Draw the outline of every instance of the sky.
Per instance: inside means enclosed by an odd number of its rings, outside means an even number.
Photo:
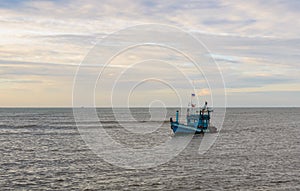
[[[300,55],[300,11],[300,0],[274,0],[266,1],[258,0],[248,1],[214,0],[185,1],[181,0],[152,1],[140,0],[142,1],[71,0],[0,0],[0,107],[71,107],[73,98],[74,77],[79,66],[97,43],[111,34],[125,28],[143,24],[153,23],[177,27],[198,39],[209,49],[209,54],[219,67],[224,81],[228,107],[300,107],[300,69],[299,65]],[[98,83],[95,99],[98,107],[111,105],[108,101],[111,97],[111,90],[105,87],[110,87],[112,83],[111,79],[116,79],[115,73],[127,70],[126,74],[119,78],[119,82],[114,95],[116,105],[121,106],[126,100],[121,98],[126,97],[132,105],[162,104],[159,100],[165,101],[167,106],[174,106],[178,101],[174,93],[167,85],[157,80],[152,80],[139,84],[128,99],[128,88],[138,80],[142,80],[146,76],[162,76],[178,85],[177,88],[190,94],[190,89],[179,79],[172,79],[173,75],[167,69],[174,67],[162,62],[144,62],[133,69],[128,66],[142,60],[134,59],[139,56],[145,59],[157,58],[176,64],[181,72],[185,73],[195,81],[199,99],[209,99],[211,91],[202,76],[195,72],[188,62],[175,53],[165,49],[150,49],[142,46],[140,50],[126,52],[114,60],[115,66],[109,68],[103,77],[103,81]],[[92,66],[85,74],[99,72],[99,67]],[[83,88],[81,94],[86,94]]]

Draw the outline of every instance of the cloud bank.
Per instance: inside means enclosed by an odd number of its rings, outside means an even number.
[[[208,47],[212,56],[221,68],[227,88],[229,106],[300,106],[300,82],[299,75],[300,45],[299,32],[300,2],[296,0],[284,1],[277,0],[267,1],[255,0],[250,2],[242,1],[209,0],[197,1],[100,1],[92,0],[84,1],[56,0],[52,1],[42,0],[31,1],[23,0],[0,1],[0,92],[0,106],[71,106],[72,85],[74,75],[78,66],[96,42],[112,32],[131,26],[148,23],[157,23],[177,26],[191,33]],[[188,70],[190,64],[185,62],[182,66],[183,70]],[[88,71],[93,72],[98,71],[91,67]],[[171,55],[170,60],[176,62]],[[157,71],[164,75],[163,71]]]

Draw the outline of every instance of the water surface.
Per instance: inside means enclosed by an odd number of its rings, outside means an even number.
[[[199,155],[197,151],[202,138],[200,134],[195,136],[184,151],[167,163],[153,168],[141,170],[120,168],[104,161],[92,152],[82,139],[75,124],[72,109],[44,108],[35,109],[31,108],[1,108],[0,113],[0,184],[1,190],[9,189],[16,190],[22,189],[30,190],[136,190],[218,190],[222,189],[233,190],[300,190],[300,108],[237,108],[227,109],[224,125],[217,141],[205,155]],[[108,133],[116,140],[133,148],[152,147],[161,143],[173,136],[168,123],[157,120],[152,122],[162,126],[152,133],[145,135],[133,134],[120,126],[114,117],[111,109],[103,108],[98,110],[99,119]],[[150,119],[149,109],[138,108],[132,110],[134,118],[141,124]],[[136,125],[136,122],[124,119],[124,123]],[[168,109],[168,116],[175,113],[175,109]],[[89,126],[95,126],[98,122],[90,121]]]

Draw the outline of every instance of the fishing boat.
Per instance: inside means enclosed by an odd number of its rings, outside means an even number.
[[[170,118],[171,128],[172,129],[174,133],[193,133],[197,134],[202,133],[206,133],[210,132],[212,133],[217,132],[217,129],[213,126],[211,126],[210,122],[211,118],[211,114],[213,111],[213,109],[208,107],[207,108],[207,104],[206,100],[205,103],[203,107],[196,108],[196,106],[192,101],[196,94],[192,94],[192,96],[191,101],[187,110],[186,120],[186,124],[180,123],[179,120],[179,112],[177,109],[176,114],[176,119],[174,122],[172,117]]]

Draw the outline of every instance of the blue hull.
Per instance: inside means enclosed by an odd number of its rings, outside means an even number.
[[[207,131],[207,129],[192,127],[194,126],[188,126],[183,124],[179,124],[179,123],[174,122],[172,123],[171,124],[171,129],[172,129],[174,133],[195,133],[193,134],[203,133]]]
[[[207,106],[207,102],[205,102],[205,106],[197,111],[195,113],[194,107],[196,106],[192,105],[193,109],[191,111],[188,107],[187,111],[186,120],[186,124],[183,124],[179,123],[179,112],[177,109],[176,114],[176,121],[173,121],[172,117],[170,117],[171,129],[172,129],[174,133],[194,133],[194,134],[210,132],[215,132],[218,130],[214,127],[210,126],[210,113],[214,110],[209,109]]]

